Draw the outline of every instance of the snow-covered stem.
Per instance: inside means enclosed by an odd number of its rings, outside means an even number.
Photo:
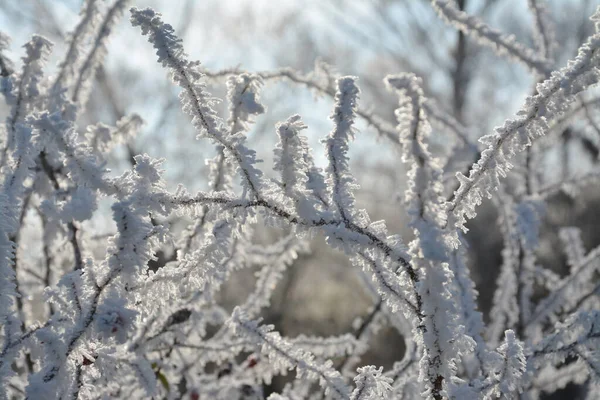
[[[80,14],[81,18],[71,34],[68,49],[57,73],[49,93],[56,95],[62,90],[67,88],[69,83],[74,77],[78,65],[80,61],[81,52],[85,38],[94,30],[99,19],[99,8],[100,0],[85,0]]]
[[[499,223],[501,230],[504,244],[502,252],[502,263],[499,275],[497,281],[497,289],[494,293],[493,304],[492,309],[490,314],[491,320],[487,327],[486,337],[493,345],[497,345],[503,334],[506,327],[514,327],[517,325],[519,309],[517,292],[518,282],[517,270],[520,259],[520,250],[518,236],[516,226],[516,216],[514,212],[514,203],[512,198],[508,196],[501,190],[498,194],[496,201],[499,214]]]
[[[11,60],[3,54],[10,46],[10,37],[3,32],[0,31],[0,77],[7,77],[11,75],[13,68]]]
[[[560,281],[557,286],[553,288],[552,293],[541,301],[534,310],[528,325],[533,326],[542,322],[548,318],[555,320],[554,314],[563,310],[568,310],[584,296],[591,291],[588,287],[593,286],[592,276],[600,267],[600,247],[597,247],[571,267],[571,273]]]
[[[464,146],[466,146],[476,153],[478,145],[471,140],[469,130],[459,121],[450,114],[444,111],[441,105],[431,99],[426,98],[422,105],[428,116],[432,124],[446,129],[453,133]]]
[[[231,136],[241,132],[245,132],[249,129],[250,115],[259,115],[265,112],[265,108],[260,102],[259,93],[262,82],[260,76],[252,75],[245,73],[235,76],[230,76],[227,82],[228,88],[229,111],[230,113],[228,124]]]
[[[43,69],[52,48],[53,44],[44,37],[37,35],[33,35],[32,39],[25,45],[26,54],[23,58],[23,67],[12,88],[3,93],[10,108],[6,123],[7,140],[0,157],[0,167],[5,164],[8,152],[13,150],[17,139],[17,125],[23,122],[25,118],[34,108],[33,102],[38,100],[41,90],[40,86],[43,76]]]
[[[347,155],[349,142],[354,138],[354,123],[359,90],[355,83],[355,77],[344,77],[337,80],[337,89],[333,113],[330,117],[334,122],[334,129],[326,140],[325,145],[329,164],[327,170],[328,177],[326,183],[332,188],[332,199],[342,220],[346,223],[350,223],[352,218],[350,213],[354,213],[354,198],[353,194],[356,184],[349,171],[348,159]]]
[[[270,299],[278,281],[282,279],[283,275],[287,268],[300,254],[308,252],[308,244],[302,241],[297,241],[294,234],[292,234],[277,244],[282,247],[273,260],[269,260],[257,274],[256,288],[248,297],[240,307],[249,318],[254,318],[259,314],[261,309],[270,305]]]
[[[273,368],[285,374],[286,370],[290,368],[296,368],[300,378],[304,377],[314,380],[318,380],[320,385],[326,389],[326,393],[339,400],[349,399],[349,389],[343,380],[339,372],[332,368],[332,362],[328,361],[322,364],[316,363],[313,355],[298,347],[294,347],[276,332],[272,330],[272,326],[260,326],[258,321],[249,320],[240,309],[234,309],[232,316],[231,323],[234,330],[240,334],[252,340],[257,348],[268,356]]]
[[[429,124],[425,98],[422,91],[420,79],[411,74],[387,76],[386,83],[400,94],[400,107],[396,112],[401,140],[404,148],[403,161],[412,163],[406,194],[407,209],[416,238],[410,245],[413,262],[421,274],[419,294],[423,301],[425,354],[422,361],[421,378],[427,376],[431,384],[430,390],[434,398],[442,396],[443,384],[447,385],[455,376],[460,357],[467,358],[474,349],[476,355],[478,375],[485,371],[484,360],[487,350],[482,337],[483,323],[481,314],[477,312],[476,292],[463,258],[465,253],[452,249],[451,244],[457,235],[455,231],[443,228],[445,220],[442,175],[439,161],[429,151],[427,143],[431,128]],[[446,343],[455,343],[450,349]]]
[[[545,77],[551,70],[551,65],[544,55],[536,54],[536,52],[515,40],[514,36],[505,34],[489,26],[479,19],[459,9],[453,0],[432,0],[432,4],[439,16],[457,29],[461,31],[466,35],[472,36],[482,44],[495,50],[501,55],[507,54],[510,58],[520,62],[531,70]]]
[[[261,78],[264,82],[281,80],[285,80],[291,83],[301,85],[313,91],[320,96],[327,96],[334,100],[336,94],[335,89],[320,82],[315,73],[303,74],[291,68],[283,68],[272,71],[260,71],[253,74]],[[432,122],[446,129],[460,141],[464,144],[470,147],[476,147],[470,138],[466,128],[450,114],[443,110],[444,109],[431,99],[428,99],[424,105],[430,115]],[[376,131],[378,135],[385,138],[394,144],[398,144],[397,134],[393,126],[372,111],[359,105],[356,109],[356,115]],[[202,69],[207,78],[215,79],[243,74],[244,70],[237,68],[231,68],[222,70],[214,71]]]
[[[547,8],[545,0],[528,0],[528,5],[533,15],[534,21],[534,30],[533,35],[536,48],[540,56],[548,60],[552,60],[556,46],[554,29]]]
[[[449,295],[444,270],[436,280],[433,263],[444,262],[448,259],[447,249],[443,242],[443,234],[440,229],[443,222],[443,215],[440,211],[440,206],[443,202],[441,182],[441,172],[428,150],[426,141],[431,129],[423,107],[424,97],[419,79],[411,74],[386,77],[386,84],[400,93],[400,108],[395,112],[399,123],[400,141],[403,146],[403,160],[412,164],[405,199],[407,209],[416,238],[410,246],[414,262],[423,277],[418,296],[423,302],[423,318],[425,327],[422,340],[426,343],[425,354],[422,359],[420,379],[427,381],[427,393],[436,399],[442,398],[444,380],[451,378],[455,355],[444,354],[446,342],[455,339],[440,334],[443,328],[446,334],[453,335],[454,323],[442,317],[449,314],[444,311],[440,313],[439,302]],[[442,370],[449,360],[450,371]]]
[[[561,69],[552,73],[550,77],[538,85],[536,94],[527,98],[523,107],[516,113],[517,117],[508,120],[493,133],[479,140],[488,147],[481,153],[481,158],[472,166],[468,177],[460,173],[456,174],[461,183],[447,207],[449,225],[465,230],[466,218],[472,218],[476,215],[475,210],[481,203],[484,195],[491,198],[491,193],[499,186],[501,180],[513,166],[509,161],[515,154],[524,150],[535,139],[545,134],[548,129],[547,121],[564,113],[577,94],[598,83],[599,74],[597,66],[599,58],[596,51],[600,45],[600,32],[592,36],[580,47],[577,57]]]
[[[313,215],[315,211],[328,206],[330,201],[326,184],[320,170],[315,167],[310,148],[307,143],[308,139],[299,133],[306,128],[299,115],[293,115],[283,123],[277,124],[276,129],[280,140],[274,151],[274,169],[282,175],[279,183],[285,195],[292,200],[292,206],[301,217],[308,217]]]
[[[595,351],[597,348],[597,344],[600,339],[600,331],[599,316],[597,311],[591,312],[581,312],[572,316],[563,324],[559,324],[554,332],[546,337],[533,349],[528,357],[533,361],[541,357],[553,356],[557,358],[565,358],[570,355],[576,355],[580,352],[589,351]]]
[[[244,145],[245,137],[235,132],[227,132],[222,121],[212,107],[215,101],[205,90],[205,85],[199,81],[203,75],[197,62],[189,61],[181,44],[181,40],[176,37],[171,26],[162,22],[161,15],[149,8],[141,10],[134,7],[131,11],[131,21],[134,26],[140,26],[143,35],[148,35],[148,39],[155,47],[159,63],[170,69],[172,80],[184,90],[180,97],[184,111],[192,117],[192,123],[199,133],[199,137],[207,137],[224,148],[227,157],[231,157],[237,166],[242,178],[242,183],[252,196],[257,196],[262,185],[261,172],[253,165],[257,162],[254,151],[250,150]]]
[[[3,340],[0,363],[0,394],[5,395],[5,381],[13,372],[9,361],[17,355],[11,349],[15,343],[21,342],[20,338],[23,322],[15,305],[15,298],[23,295],[17,292],[17,279],[15,267],[15,261],[16,251],[15,244],[11,239],[19,229],[20,217],[22,213],[23,199],[25,188],[24,183],[31,175],[30,171],[34,164],[34,158],[37,145],[37,138],[32,138],[33,130],[23,124],[17,127],[15,148],[8,166],[9,170],[6,174],[2,183],[2,189],[0,197],[0,207],[3,223],[0,230],[0,323],[3,327]]]
[[[377,369],[373,366],[366,366],[358,369],[358,375],[353,379],[356,383],[356,388],[352,393],[350,397],[351,400],[384,399],[388,398],[392,389],[392,379],[389,378],[382,375],[382,368]]]
[[[570,196],[577,193],[597,180],[600,176],[600,171],[595,170],[582,175],[578,175],[568,179],[559,181],[540,188],[538,193],[541,198],[545,200],[561,192],[563,192]]]
[[[85,105],[92,81],[95,77],[96,70],[102,62],[106,52],[106,42],[110,34],[113,27],[124,12],[125,8],[130,0],[116,0],[112,6],[108,10],[101,23],[92,43],[92,47],[79,70],[77,78],[73,85],[73,89],[70,95],[71,101]],[[86,9],[84,20],[89,15]],[[88,5],[88,7],[93,7],[93,5]],[[90,18],[94,19],[93,14]]]
[[[142,118],[134,114],[109,123],[79,127],[76,117],[85,111],[86,89],[103,56],[107,35],[127,1],[114,0],[100,20],[99,2],[87,0],[55,78],[45,79],[41,71],[51,45],[38,35],[28,44],[20,73],[0,58],[1,89],[8,106],[0,196],[0,398],[165,398],[264,399],[264,386],[293,369],[296,377],[271,399],[493,398],[521,395],[534,399],[541,391],[554,391],[568,383],[598,382],[598,284],[599,247],[586,251],[581,229],[556,227],[566,255],[565,276],[540,264],[545,260],[536,253],[546,239],[541,235],[549,196],[574,183],[567,179],[541,187],[523,184],[543,163],[514,157],[541,134],[573,122],[560,116],[584,111],[593,118],[594,107],[570,106],[578,94],[597,83],[599,32],[590,37],[567,67],[550,74],[551,34],[539,0],[529,2],[537,22],[536,51],[526,48],[440,0],[433,3],[463,30],[512,55],[546,78],[515,116],[482,141],[486,148],[449,202],[442,181],[460,155],[455,146],[439,153],[431,130],[450,131],[468,151],[477,154],[479,148],[470,141],[476,132],[445,113],[442,106],[425,97],[422,81],[413,74],[388,75],[385,83],[400,97],[396,128],[369,108],[361,108],[357,77],[337,76],[321,62],[307,75],[288,68],[252,73],[237,68],[211,73],[189,60],[173,29],[152,9],[132,9],[131,22],[146,35],[181,92],[181,102],[199,136],[209,139],[216,147],[216,157],[208,161],[207,190],[193,193],[181,185],[171,192],[163,178],[162,161],[140,154],[121,175],[111,175],[106,160],[141,129]],[[281,280],[294,285],[306,262],[328,268],[319,248],[307,258],[309,242],[322,238],[353,264],[336,276],[342,282],[355,277],[374,306],[346,332],[286,337],[290,296],[275,297]],[[408,246],[381,221],[372,221],[358,193],[357,176],[350,159],[352,141],[362,121],[393,141],[408,168],[404,201],[393,205],[406,214],[413,236]],[[247,137],[252,123],[268,110],[260,96],[264,83],[277,80],[305,87],[332,100],[331,131],[323,140],[326,168],[319,168],[305,135],[309,119],[293,114],[274,126],[273,172],[262,169]],[[485,195],[495,192],[504,249],[489,325],[478,310],[478,287],[471,278],[470,237],[460,232]],[[360,361],[375,347],[379,329],[388,326],[397,332],[406,354],[387,371]],[[228,76],[223,120],[202,79]],[[111,234],[94,232],[105,203],[112,206]],[[513,157],[526,165],[500,185]],[[247,291],[228,286],[241,276]],[[0,34],[0,57],[8,45],[8,39]],[[354,296],[340,298],[356,311]],[[236,305],[227,301],[228,288],[235,292]],[[278,326],[261,325],[261,316]],[[235,172],[241,177],[241,186],[233,183]],[[550,150],[550,139],[538,151]],[[597,180],[597,171],[585,181]]]
[[[520,392],[526,383],[526,358],[524,352],[523,344],[515,337],[515,332],[511,330],[506,330],[504,341],[498,349],[498,353],[503,358],[496,371],[497,381],[485,390],[483,392],[484,395],[504,396],[515,395]]]

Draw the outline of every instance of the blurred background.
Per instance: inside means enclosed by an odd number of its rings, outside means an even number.
[[[173,25],[188,54],[212,72],[235,66],[253,72],[291,67],[306,75],[317,68],[360,77],[361,107],[394,126],[397,97],[385,91],[382,79],[388,74],[412,71],[423,78],[425,93],[438,107],[461,124],[471,142],[488,133],[522,106],[525,96],[532,92],[536,79],[522,66],[495,55],[439,20],[428,0],[202,0],[133,0],[130,5],[155,8]],[[216,153],[208,141],[198,141],[187,116],[179,110],[178,91],[156,60],[152,46],[129,24],[127,12],[111,35],[105,60],[99,68],[86,114],[81,117],[82,133],[88,124],[100,121],[113,126],[123,115],[138,113],[146,122],[136,139],[114,151],[108,165],[117,174],[130,167],[130,155],[143,153],[166,158],[167,180],[173,190],[178,182],[193,190],[206,189],[207,173],[204,161]],[[281,283],[271,308],[265,311],[265,319],[284,334],[294,336],[299,334],[332,335],[351,331],[354,319],[366,315],[373,302],[345,256],[329,249],[320,236],[313,239],[311,254],[300,256]],[[394,147],[361,119],[356,140],[350,151],[352,169],[361,187],[357,195],[360,207],[367,209],[373,220],[385,219],[391,232],[399,232],[407,243],[411,238],[402,201],[407,171]],[[597,168],[600,151],[600,99],[592,91],[579,100],[582,106],[565,121],[556,124],[543,145],[544,155],[535,161],[542,188],[562,179],[572,179]],[[323,150],[319,142],[330,130],[331,98],[312,92],[303,86],[268,81],[263,88],[262,99],[268,110],[249,131],[249,146],[257,151],[268,174],[276,138],[274,124],[297,112],[309,127],[307,133],[318,163],[324,167]],[[56,44],[48,71],[51,75],[64,54],[66,38],[77,22],[82,0],[0,0],[0,29],[13,36],[10,58],[15,62],[23,55],[21,47],[33,33],[44,34]],[[563,275],[567,270],[557,236],[560,226],[580,226],[588,250],[600,243],[599,187],[591,185],[577,191],[558,191],[549,198],[549,206],[544,217],[538,256],[539,264]],[[468,260],[480,293],[480,306],[485,315],[489,310],[502,260],[503,239],[497,223],[499,216],[492,202],[486,201],[468,228]],[[600,4],[600,0],[547,0],[558,43],[554,51],[556,66],[562,67],[594,29],[589,17]],[[524,0],[457,0],[458,6],[532,47],[533,18]],[[458,155],[447,166],[447,194],[457,186],[453,175],[475,160],[473,152],[456,141],[452,134],[435,126],[431,138],[433,152],[444,158],[453,147]],[[405,351],[402,339],[392,330],[382,329],[372,351],[365,356],[364,362],[389,367]],[[253,288],[252,271],[245,271],[233,277],[223,294],[223,301],[232,306]],[[96,235],[113,230],[108,212],[88,223]],[[209,89],[217,98],[225,96],[225,79],[210,81]],[[262,228],[257,233],[257,241],[274,241],[281,233]],[[167,245],[160,256],[167,261],[171,250]],[[179,228],[187,223],[174,217],[172,224]],[[226,116],[227,104],[222,102],[219,110]]]

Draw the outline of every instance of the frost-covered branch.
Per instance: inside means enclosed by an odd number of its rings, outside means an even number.
[[[74,77],[77,67],[80,62],[81,50],[85,37],[92,33],[96,26],[99,19],[99,0],[85,0],[80,14],[81,18],[71,34],[70,39],[69,46],[64,58],[59,68],[49,93],[56,94],[67,87],[70,80]]]
[[[500,54],[506,54],[511,58],[523,64],[533,71],[545,76],[551,70],[550,62],[542,55],[537,54],[531,49],[520,43],[511,35],[507,35],[489,26],[476,17],[458,9],[453,0],[432,0],[433,7],[440,16],[447,22],[467,35],[471,35],[483,44],[494,49]]]
[[[533,152],[518,156],[539,136],[559,128],[580,129],[572,115],[586,111],[585,129],[598,110],[576,96],[598,83],[600,34],[592,35],[565,68],[551,72],[555,48],[547,11],[540,0],[528,1],[534,18],[534,51],[461,11],[449,1],[432,1],[438,12],[466,33],[526,64],[532,72],[545,77],[520,110],[481,142],[486,147],[467,175],[457,174],[460,185],[448,202],[443,181],[461,155],[454,144],[437,139],[438,131],[451,132],[470,153],[480,154],[472,140],[476,130],[444,112],[441,105],[426,98],[422,80],[412,73],[388,75],[385,84],[399,97],[395,127],[375,110],[360,105],[357,77],[336,75],[321,62],[309,75],[288,68],[251,73],[237,68],[210,73],[188,58],[172,26],[153,10],[131,8],[131,24],[140,28],[180,91],[181,104],[200,138],[209,138],[217,154],[207,161],[206,189],[193,192],[181,184],[175,188],[165,180],[164,161],[145,155],[125,154],[133,159],[119,176],[107,168],[140,129],[142,117],[121,111],[117,121],[80,126],[89,86],[104,56],[110,32],[128,2],[116,0],[104,9],[98,1],[86,0],[54,78],[42,74],[52,44],[39,35],[26,44],[22,65],[15,70],[5,56],[9,39],[0,34],[0,88],[6,101],[7,121],[2,127],[2,166],[0,178],[0,398],[56,399],[155,398],[263,399],[272,388],[270,399],[472,399],[521,396],[534,399],[542,391],[555,391],[569,383],[595,385],[598,381],[598,290],[599,246],[587,252],[581,228],[556,226],[567,260],[555,255],[543,231],[556,207],[550,198],[574,185],[588,191],[599,176],[594,165],[583,183],[554,177],[554,169],[539,173],[549,161],[553,135]],[[398,182],[407,184],[401,201],[390,201],[396,215],[406,214],[410,238],[408,246],[385,220],[372,221],[351,156],[352,141],[359,133],[362,121],[393,142],[407,173]],[[305,117],[293,113],[274,126],[273,169],[262,168],[248,136],[268,111],[264,85],[275,80],[305,87],[332,100],[331,131],[322,139],[325,157],[313,156]],[[317,333],[287,328],[293,297],[284,292],[306,277],[311,294],[330,295],[327,281],[300,273],[328,269],[333,260],[321,257],[319,239],[340,252],[336,281],[357,285],[329,305],[317,304],[319,312],[346,309],[356,317],[364,294],[374,306],[353,324]],[[484,197],[493,195],[502,238],[502,266],[472,256],[475,239],[461,232]],[[488,324],[479,308],[480,277],[499,268]],[[203,80],[226,76],[226,106],[218,109]],[[381,347],[390,354],[403,353],[387,370],[363,362]],[[400,336],[388,343],[375,343],[384,327]],[[295,373],[282,388],[273,382],[293,369]],[[494,227],[484,226],[485,241],[494,244]],[[105,220],[110,206],[112,221]]]
[[[304,351],[299,347],[294,347],[277,333],[273,331],[271,326],[259,326],[257,321],[248,320],[240,310],[236,308],[232,315],[232,325],[236,331],[253,341],[256,347],[268,356],[273,368],[284,374],[288,368],[292,367],[297,369],[300,378],[304,378],[318,380],[320,385],[327,388],[326,393],[337,399],[350,399],[349,390],[338,371],[333,369],[331,361],[321,364],[315,363],[313,355]]]
[[[231,157],[236,163],[243,178],[243,183],[245,187],[252,195],[256,195],[262,186],[261,172],[253,165],[257,162],[254,151],[248,149],[244,144],[245,137],[236,132],[229,133],[225,130],[223,122],[212,108],[214,101],[206,91],[204,84],[198,80],[203,76],[198,63],[189,61],[178,38],[174,34],[173,28],[169,25],[162,22],[161,16],[150,9],[139,10],[133,7],[131,21],[134,26],[140,26],[144,35],[148,35],[150,41],[155,47],[159,63],[170,69],[173,81],[184,89],[180,97],[184,111],[192,117],[192,123],[198,131],[200,137],[205,136],[224,147],[227,156]]]
[[[534,17],[534,41],[538,52],[540,56],[548,60],[552,60],[556,45],[555,38],[555,34],[545,0],[528,0],[528,5]]]
[[[547,121],[565,112],[569,103],[573,102],[577,94],[598,82],[598,58],[596,51],[600,45],[600,34],[596,33],[588,39],[579,50],[577,57],[560,70],[553,72],[550,78],[539,84],[535,95],[527,98],[523,107],[516,113],[517,117],[506,121],[503,125],[495,129],[493,134],[483,137],[479,140],[487,146],[477,163],[471,169],[468,177],[460,173],[456,174],[461,184],[448,205],[448,225],[465,229],[466,218],[472,218],[476,215],[475,208],[481,204],[484,195],[490,197],[492,192],[499,186],[500,179],[504,177],[512,167],[509,159],[530,145],[532,140],[545,134],[548,129]]]
[[[100,25],[98,31],[93,39],[92,46],[78,72],[78,76],[73,85],[71,96],[71,100],[75,103],[84,103],[87,99],[88,93],[97,68],[101,64],[106,52],[105,43],[113,27],[124,12],[125,8],[130,0],[116,0],[113,5],[109,8]],[[90,10],[86,10],[84,14],[84,21],[89,15],[90,21],[86,24],[91,24],[95,17],[90,14],[95,11],[91,9],[96,5],[88,4]]]

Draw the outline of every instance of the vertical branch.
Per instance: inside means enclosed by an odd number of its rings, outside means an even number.
[[[547,7],[544,0],[528,0],[528,5],[534,17],[534,41],[536,49],[541,56],[548,60],[552,60],[555,47],[556,47],[555,34]]]
[[[60,64],[59,70],[49,91],[51,95],[59,93],[61,89],[66,88],[74,76],[77,65],[79,61],[81,50],[85,39],[94,29],[98,20],[99,10],[99,0],[86,0],[83,5],[81,12],[80,11],[81,18],[71,34],[69,45],[63,61]]]
[[[15,310],[15,298],[19,300],[18,286],[15,268],[16,244],[11,238],[16,238],[16,234],[20,228],[20,219],[24,205],[25,182],[32,174],[34,164],[33,156],[35,152],[36,142],[32,135],[32,130],[24,125],[18,125],[15,132],[15,148],[1,186],[0,195],[0,213],[3,222],[0,226],[0,323],[4,328],[4,339],[1,352],[3,356],[0,360],[0,396],[5,396],[5,381],[13,372],[10,364],[12,359],[17,355],[17,351],[10,351],[10,347],[19,340],[20,334],[23,324],[19,314]]]
[[[10,37],[4,33],[0,31],[0,79],[10,76],[13,72],[13,68],[11,60],[3,54],[9,47],[10,41]]]
[[[455,64],[455,68],[452,72],[453,86],[453,101],[452,103],[454,116],[458,121],[463,122],[464,119],[463,114],[469,78],[466,70],[467,56],[467,43],[465,34],[462,30],[458,30],[456,47],[454,51]],[[466,9],[467,0],[458,0],[457,3],[458,9],[462,11]]]
[[[109,9],[102,22],[94,39],[92,47],[78,73],[78,77],[73,85],[73,91],[71,95],[71,102],[84,104],[87,100],[88,90],[97,68],[102,62],[106,51],[105,44],[111,30],[123,13],[125,8],[130,0],[117,0]]]
[[[329,163],[327,169],[328,177],[326,183],[332,186],[333,202],[343,220],[348,224],[354,210],[354,201],[353,190],[357,187],[349,171],[347,152],[349,142],[354,136],[354,125],[359,91],[355,83],[356,77],[342,77],[337,80],[337,89],[333,113],[330,117],[334,122],[334,128],[325,142]]]
[[[465,333],[465,326],[476,327],[472,324],[467,324],[467,318],[463,318],[459,310],[463,309],[464,315],[475,315],[474,301],[463,301],[468,298],[460,292],[460,301],[457,303],[451,288],[472,290],[474,285],[469,283],[468,271],[459,271],[466,268],[464,264],[453,262],[450,244],[456,234],[452,229],[447,230],[443,228],[445,222],[442,174],[439,161],[430,153],[426,142],[431,130],[424,107],[425,100],[419,78],[411,74],[387,76],[386,81],[389,88],[396,90],[400,96],[400,106],[396,112],[399,124],[400,140],[404,147],[403,160],[412,164],[408,177],[409,181],[406,196],[407,209],[416,238],[410,245],[411,254],[421,277],[421,283],[418,288],[420,296],[423,300],[423,309],[425,329],[423,333],[424,353],[421,363],[421,377],[426,383],[427,393],[435,399],[450,396],[450,383],[456,374],[460,355],[472,352],[476,344],[470,332]],[[454,279],[458,273],[461,280],[459,286]],[[450,268],[450,263],[455,269],[454,274]]]
[[[33,35],[32,39],[24,46],[26,50],[26,54],[23,58],[23,66],[14,89],[5,93],[7,104],[9,107],[9,114],[6,121],[7,135],[7,141],[0,156],[0,167],[4,166],[7,161],[9,151],[14,151],[17,140],[17,134],[18,124],[23,122],[31,109],[31,102],[39,96],[41,89],[40,84],[43,77],[43,68],[50,54],[53,44],[44,37],[37,35]]]

